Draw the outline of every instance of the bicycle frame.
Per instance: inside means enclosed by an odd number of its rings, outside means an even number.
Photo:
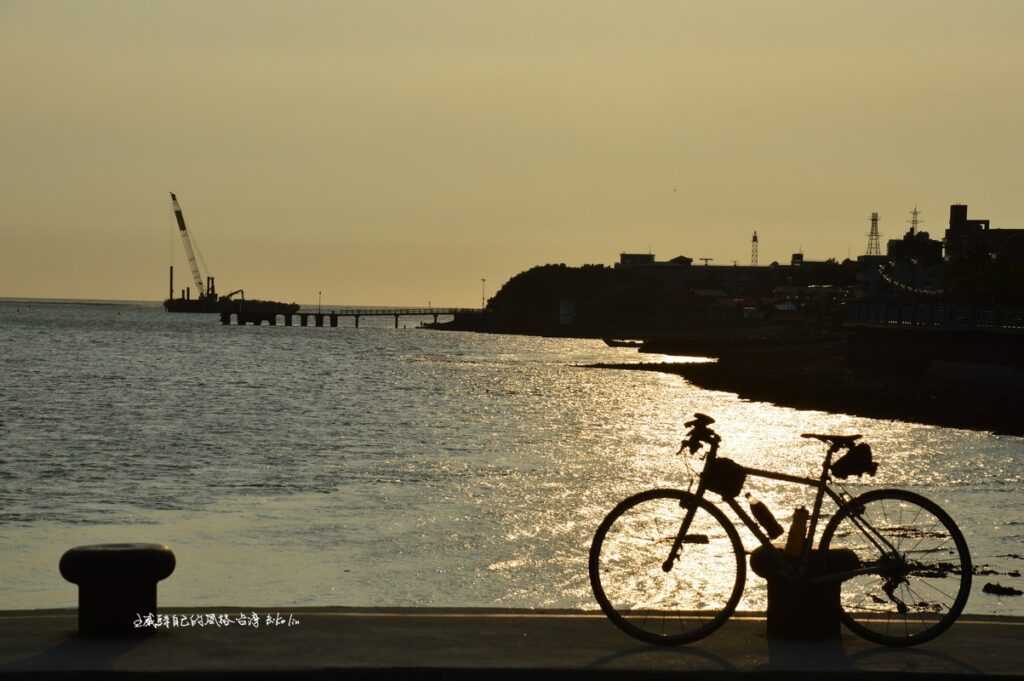
[[[734,497],[722,497],[724,501],[772,556],[781,568],[780,573],[802,579],[807,573],[815,535],[823,501],[826,493],[840,510],[849,504],[842,497],[828,486],[829,474],[834,448],[830,447],[826,455],[821,475],[818,479],[741,466],[745,475],[770,479],[812,487],[817,490],[807,532],[807,539],[804,543],[795,574],[789,564],[782,562],[779,549],[774,547],[757,522],[749,516]],[[896,553],[895,547],[858,514],[851,512],[850,519],[883,554]],[[684,544],[697,507],[693,505],[687,510],[670,554],[662,567],[666,571],[670,570]],[[874,573],[878,571],[876,567],[863,567],[858,569],[824,575],[810,579],[811,583],[841,581],[857,575]],[[705,463],[705,471],[717,456],[718,444],[712,442]],[[703,498],[707,489],[702,473],[694,497]]]

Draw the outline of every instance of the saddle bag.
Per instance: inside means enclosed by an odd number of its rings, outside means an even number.
[[[716,458],[705,466],[701,476],[707,489],[716,493],[725,498],[736,497],[742,488],[746,477],[746,473],[741,465],[727,458]]]
[[[852,447],[839,459],[831,464],[830,471],[835,477],[843,479],[853,476],[860,476],[864,474],[874,476],[877,470],[878,464],[872,460],[872,452],[870,446],[863,442]]]

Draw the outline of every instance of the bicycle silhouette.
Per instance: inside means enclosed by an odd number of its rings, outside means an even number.
[[[715,419],[696,413],[678,453],[695,454],[705,444],[710,445],[695,493],[676,489],[653,489],[631,496],[614,507],[595,532],[589,555],[589,573],[594,595],[607,617],[627,634],[651,643],[671,645],[693,642],[712,633],[730,618],[742,596],[746,575],[746,555],[737,530],[724,512],[705,498],[706,491],[716,492],[758,540],[781,578],[810,583],[840,582],[841,620],[849,630],[870,641],[893,646],[909,646],[929,641],[950,627],[964,609],[972,580],[971,558],[964,537],[948,514],[933,502],[917,494],[899,489],[878,489],[853,497],[830,487],[831,479],[876,472],[869,446],[855,443],[861,435],[803,434],[829,445],[819,479],[745,467],[717,455],[721,439],[710,427]],[[747,476],[762,477],[817,488],[806,536],[797,559],[789,559],[735,500]],[[816,552],[812,546],[825,494],[838,508],[826,523]],[[833,455],[845,449],[845,454],[833,463]]]

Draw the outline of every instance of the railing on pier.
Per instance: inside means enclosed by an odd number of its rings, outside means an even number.
[[[476,315],[482,314],[482,310],[477,308],[433,307],[416,308],[412,307],[402,308],[367,308],[345,307],[326,311],[320,310],[300,310],[289,313],[276,312],[272,313],[259,312],[247,313],[244,309],[239,313],[225,312],[221,314],[221,322],[226,325],[231,324],[233,315],[238,325],[252,324],[261,326],[264,322],[275,327],[280,317],[285,326],[293,326],[295,317],[299,318],[299,326],[308,326],[311,318],[316,327],[323,327],[326,321],[330,327],[337,327],[339,318],[350,317],[354,319],[354,327],[359,328],[361,317],[394,317],[394,327],[398,329],[400,317],[432,317],[435,325],[441,316]]]
[[[970,329],[979,330],[996,330],[1012,332],[1024,332],[1024,308],[1004,306],[982,306],[940,303],[855,302],[847,305],[846,325],[850,327],[922,327],[940,330]]]

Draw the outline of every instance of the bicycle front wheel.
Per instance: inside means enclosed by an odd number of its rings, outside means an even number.
[[[826,555],[829,548],[848,548],[856,553],[862,569],[873,568],[871,573],[858,575],[844,581],[841,586],[842,617],[847,629],[866,639],[889,646],[911,646],[931,640],[949,628],[963,610],[969,595],[972,578],[972,563],[964,536],[949,515],[935,503],[915,493],[892,489],[870,491],[850,501],[832,517],[823,532],[820,547]]]
[[[612,510],[597,529],[590,549],[589,574],[595,596],[603,611],[614,624],[630,635],[647,642],[665,645],[683,644],[705,637],[723,624],[735,609],[741,596],[745,579],[745,554],[736,530],[720,510],[710,503],[680,490],[659,489],[647,491],[625,499]],[[678,557],[666,571],[666,562],[688,509],[694,509],[694,516]]]

